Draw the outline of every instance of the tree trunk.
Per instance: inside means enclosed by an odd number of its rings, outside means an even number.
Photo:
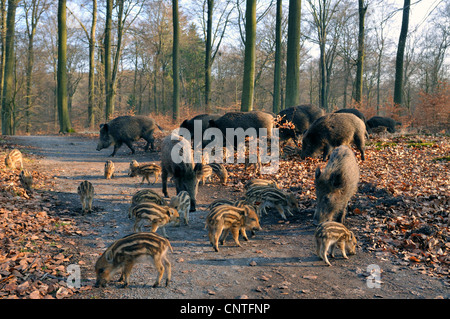
[[[179,82],[179,37],[180,33],[178,5],[178,0],[172,0],[172,4],[173,8],[172,10],[173,16],[173,120],[177,121],[179,117],[179,105],[180,101]]]
[[[106,102],[105,109],[105,121],[108,121],[110,117],[114,112],[114,106],[111,102],[112,88],[111,78],[112,80],[111,71],[111,34],[112,18],[113,0],[107,0],[106,5],[106,19],[105,26],[104,49],[104,58],[105,90],[105,98]]]
[[[286,108],[298,105],[300,102],[300,93],[299,89],[300,79],[300,29],[301,7],[301,0],[290,0],[289,3],[288,28],[287,53],[286,88],[286,93],[285,104]]]
[[[89,41],[89,77],[88,92],[89,90],[88,97],[88,127],[92,130],[94,127],[95,121],[94,108],[95,86],[95,45],[96,41],[95,38],[95,34],[97,18],[97,0],[93,0],[92,24],[91,27]]]
[[[359,10],[358,8],[359,16],[359,25],[358,44],[358,48],[357,67],[355,83],[355,93],[354,98],[356,102],[361,103],[363,91],[363,69],[365,54],[364,46],[365,28],[365,15],[367,11],[368,6],[364,4],[364,0],[359,0]]]
[[[15,35],[14,37],[15,29],[15,17],[17,5],[17,0],[8,0],[6,41],[5,52],[4,84],[3,90],[2,111],[2,135],[14,135],[14,113],[15,109],[14,104],[14,66],[15,62],[14,45]]]
[[[214,0],[207,0],[207,19],[206,36],[205,59],[205,110],[208,114],[211,110],[210,100],[211,80],[211,67],[212,61],[211,63],[212,41],[212,22],[213,16]]]
[[[57,90],[58,112],[58,117],[60,129],[59,133],[67,133],[72,131],[68,109],[67,72],[66,63],[67,65],[67,37],[66,14],[66,0],[58,0],[58,54],[57,77]]]
[[[2,45],[1,50],[1,59],[0,80],[0,104],[3,104],[3,95],[4,81],[5,59],[6,53],[5,55],[6,45],[6,29],[7,31],[6,23],[7,19],[6,6],[6,0],[1,0],[1,41]],[[3,121],[3,107],[1,112],[2,114],[2,123]]]
[[[277,0],[276,19],[276,34],[275,45],[274,80],[273,103],[273,113],[277,114],[281,111],[280,105],[281,99],[281,68],[282,32],[281,24],[282,20],[282,0]]]
[[[245,112],[253,109],[254,86],[255,68],[255,54],[256,32],[256,0],[247,0],[246,7],[246,28],[245,32],[246,36],[245,41],[244,73],[243,78],[243,83],[241,103],[241,111]]]
[[[409,17],[410,5],[410,0],[404,0],[402,23],[399,39],[397,51],[396,62],[395,79],[394,92],[394,104],[401,105],[403,101],[403,76],[404,54],[406,44],[406,40],[408,32]]]

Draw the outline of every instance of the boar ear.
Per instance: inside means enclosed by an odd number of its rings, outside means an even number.
[[[108,263],[112,263],[113,261],[113,254],[111,250],[107,250],[109,251],[105,252],[105,258]]]
[[[320,167],[317,167],[315,173],[315,179],[318,179],[320,177],[321,173]]]
[[[331,185],[332,185],[336,188],[337,188],[341,187],[343,182],[342,178],[342,174],[338,173],[334,173],[330,174],[330,181]]]
[[[101,130],[108,131],[109,126],[107,125],[109,124],[104,123],[106,124],[101,124],[100,127]]]
[[[215,121],[212,119],[210,120],[209,121],[209,127],[216,127]]]

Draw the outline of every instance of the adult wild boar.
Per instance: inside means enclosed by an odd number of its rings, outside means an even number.
[[[201,121],[202,126],[202,130],[201,132],[203,138],[203,135],[204,131],[208,128],[210,119],[211,120],[215,120],[217,119],[221,116],[217,114],[200,114],[188,120],[184,120],[180,126],[180,128],[185,128],[190,132],[192,140],[194,137],[194,121]]]
[[[284,127],[279,129],[279,137],[281,141],[286,141],[292,138],[297,145],[298,143],[298,136],[301,136],[310,126],[314,121],[324,115],[324,110],[318,107],[309,104],[301,105],[288,108],[281,111],[277,114],[282,118],[277,125],[278,127],[284,124],[289,121],[295,126],[293,129]]]
[[[365,148],[365,140],[368,136],[364,122],[361,119],[354,115],[349,113],[330,113],[316,120],[305,133],[303,136],[301,158],[304,159],[307,157],[313,157],[321,152],[323,160],[326,160],[333,148],[342,145],[346,145],[350,146],[351,142],[355,144],[361,154],[361,159],[365,160],[364,152]]]
[[[387,128],[388,132],[393,133],[397,132],[396,131],[396,126],[400,126],[403,124],[400,122],[398,122],[388,117],[374,116],[367,121],[367,125],[369,129],[371,129],[382,126]]]
[[[318,166],[315,172],[315,184],[317,199],[317,205],[313,220],[316,225],[325,221],[332,221],[336,220],[343,223],[345,218],[347,205],[352,196],[356,193],[360,176],[359,169],[356,159],[352,150],[345,144],[334,149],[326,166],[322,172]]]
[[[360,111],[354,108],[346,108],[335,111],[334,113],[350,113],[356,115],[358,117],[366,124],[366,119],[363,113]],[[367,124],[366,127],[367,129]]]
[[[271,138],[274,119],[273,115],[267,112],[259,111],[252,111],[250,112],[229,112],[215,120],[213,119],[209,121],[209,127],[213,127],[218,128],[222,133],[225,140],[226,137],[226,129],[230,128],[236,129],[241,127],[244,131],[250,128],[256,129],[257,137],[261,137],[259,130],[261,128],[265,128],[267,131],[267,138]],[[237,144],[230,140],[236,148]]]
[[[107,148],[112,144],[114,147],[113,153],[109,156],[114,156],[119,148],[120,148],[124,142],[131,150],[133,155],[136,152],[132,144],[133,141],[137,141],[141,138],[145,139],[148,144],[144,147],[146,152],[151,144],[152,151],[154,148],[154,143],[153,132],[157,127],[162,131],[164,130],[151,118],[144,116],[120,116],[105,124],[100,124],[100,135],[97,147],[97,151]]]
[[[167,190],[167,179],[169,175],[173,176],[174,178],[177,194],[183,191],[187,191],[189,195],[191,204],[190,211],[195,211],[196,205],[196,196],[202,169],[202,164],[200,163],[194,165],[194,161],[190,142],[176,132],[174,132],[164,138],[161,148],[162,190],[165,197],[169,197]]]

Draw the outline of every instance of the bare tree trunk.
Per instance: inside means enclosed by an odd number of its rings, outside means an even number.
[[[247,0],[246,9],[246,21],[245,32],[246,36],[245,41],[245,47],[244,70],[243,83],[241,103],[241,111],[251,111],[253,108],[254,86],[255,68],[255,54],[256,32],[256,0]]]
[[[58,0],[58,56],[57,79],[57,85],[58,115],[60,130],[59,128],[60,133],[67,133],[72,131],[72,130],[68,108],[67,71],[67,37],[66,14],[66,0]]]
[[[110,117],[114,112],[114,106],[111,101],[112,90],[111,81],[112,76],[111,75],[111,36],[112,18],[113,0],[107,0],[106,5],[106,19],[105,26],[104,49],[104,58],[105,90],[106,99],[105,112],[105,121],[108,121]]]
[[[368,5],[364,5],[364,0],[359,0],[359,10],[358,8],[359,16],[359,25],[358,44],[358,48],[357,67],[355,83],[355,93],[354,97],[355,101],[359,103],[362,101],[363,87],[363,71],[365,52],[364,46],[365,28],[365,15],[367,11]]]
[[[404,0],[403,13],[401,30],[399,38],[396,60],[395,85],[394,83],[394,103],[402,106],[403,98],[403,81],[404,53],[406,44],[406,40],[408,33],[409,16],[410,6],[410,0]]]
[[[301,7],[301,0],[290,0],[289,3],[288,28],[287,58],[286,83],[286,92],[285,104],[286,108],[298,105],[300,101],[299,82],[300,84],[300,29]]]
[[[179,18],[179,13],[178,0],[172,0],[172,4],[173,8],[172,10],[173,16],[173,119],[174,121],[178,120],[179,116],[179,105],[180,101],[179,82],[180,81],[179,76],[179,37],[180,33]]]
[[[2,135],[14,135],[14,114],[15,110],[14,103],[14,68],[15,58],[14,47],[15,35],[14,37],[15,29],[15,18],[18,1],[16,0],[8,0],[7,20],[6,24],[7,26],[6,36],[5,57],[4,80],[2,108]]]
[[[281,110],[280,106],[281,100],[281,58],[282,60],[281,52],[282,48],[281,43],[282,45],[282,30],[281,26],[282,18],[282,0],[277,0],[276,19],[276,28],[275,51],[275,56],[274,77],[274,81],[273,104],[273,113],[277,114]]]

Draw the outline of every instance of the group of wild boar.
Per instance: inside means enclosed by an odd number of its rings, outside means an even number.
[[[357,190],[359,179],[359,166],[350,145],[355,145],[361,155],[361,160],[365,160],[365,142],[368,137],[368,131],[384,126],[388,132],[395,132],[396,126],[401,124],[389,118],[375,117],[367,121],[362,113],[355,109],[344,109],[327,115],[319,108],[309,105],[301,105],[283,110],[277,115],[262,111],[240,112],[230,112],[223,115],[202,114],[183,122],[180,127],[194,133],[194,120],[202,122],[202,138],[206,128],[214,127],[225,133],[228,128],[265,128],[269,138],[274,127],[278,127],[280,141],[294,140],[295,146],[300,136],[302,143],[301,150],[297,149],[302,159],[321,155],[323,160],[328,161],[324,169],[317,168],[315,172],[315,184],[317,200],[313,221],[317,227],[315,233],[317,255],[331,266],[327,257],[330,252],[333,257],[335,246],[340,249],[343,257],[347,259],[347,253],[354,254],[356,249],[356,237],[344,225],[348,202]],[[174,148],[192,150],[192,144],[175,130],[163,139],[161,146],[161,166],[147,163],[141,164],[134,160],[130,164],[130,176],[142,176],[142,183],[154,175],[156,183],[161,174],[163,195],[168,198],[167,179],[171,175],[177,192],[169,204],[158,194],[150,190],[139,191],[133,197],[129,215],[135,218],[134,234],[125,237],[112,244],[96,262],[97,285],[104,286],[116,272],[122,272],[121,280],[126,287],[133,264],[142,260],[152,259],[158,271],[158,278],[154,285],[158,286],[166,269],[166,286],[171,279],[171,265],[166,252],[172,248],[162,227],[163,237],[155,233],[157,229],[170,223],[179,224],[182,219],[187,226],[189,219],[189,211],[196,211],[196,198],[199,181],[215,173],[225,186],[227,179],[226,167],[218,163],[194,163],[193,152],[174,152]],[[294,195],[279,188],[276,182],[264,179],[254,179],[247,183],[245,196],[236,203],[224,198],[210,204],[205,226],[208,230],[209,240],[215,251],[219,251],[218,242],[223,243],[230,231],[235,242],[239,246],[239,233],[247,241],[246,231],[254,232],[261,229],[259,222],[263,212],[267,213],[266,208],[275,208],[283,219],[289,214],[298,210],[298,202]],[[97,151],[114,144],[114,150],[111,156],[115,155],[119,147],[124,143],[135,153],[132,142],[142,138],[147,141],[146,150],[150,147],[154,150],[153,132],[157,127],[162,130],[152,119],[142,116],[122,116],[100,126],[100,135]],[[112,161],[107,161],[105,165],[105,177],[111,176]],[[91,188],[83,181],[78,190],[81,196]],[[144,223],[151,227],[151,232],[142,232]]]

